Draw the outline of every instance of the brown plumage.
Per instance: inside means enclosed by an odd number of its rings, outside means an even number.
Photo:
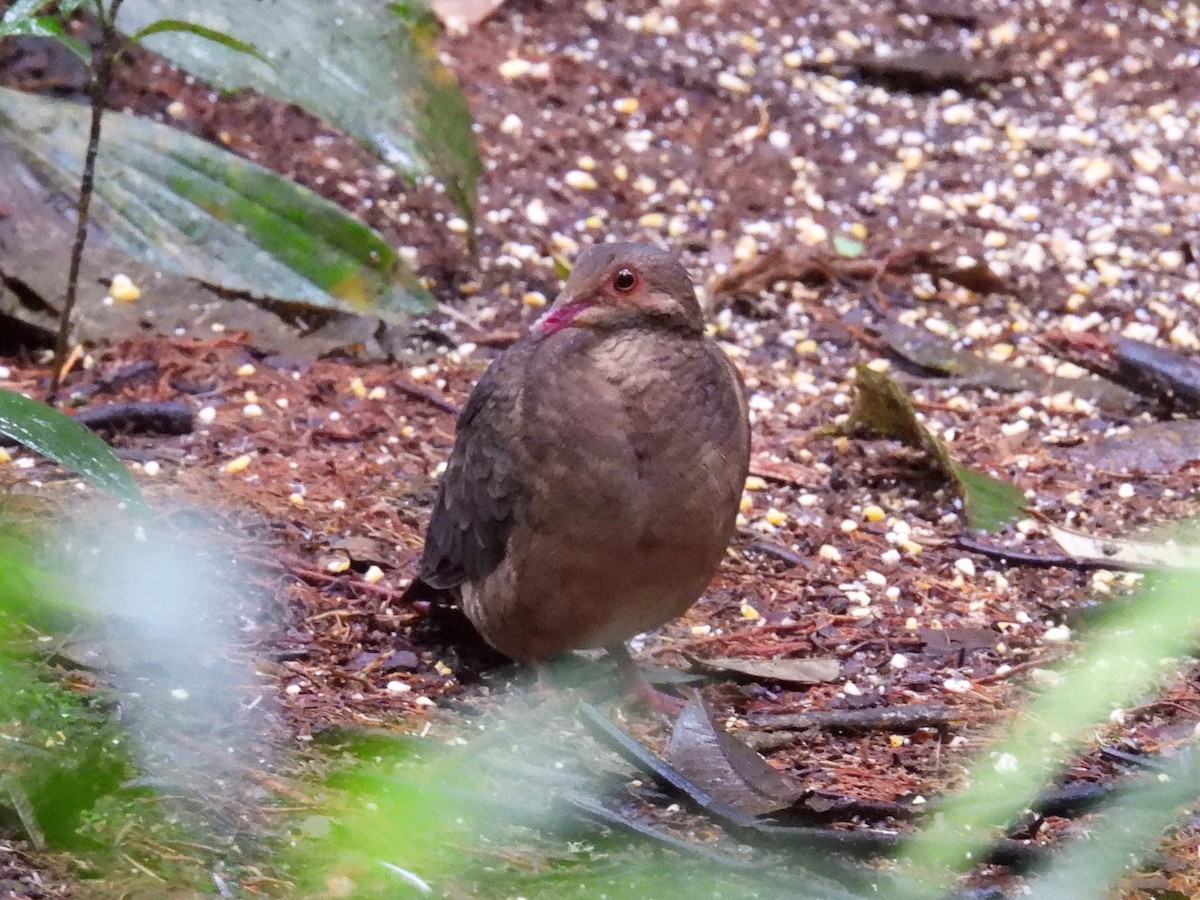
[[[749,429],[742,384],[734,366],[705,332],[702,314],[686,269],[668,253],[646,244],[604,244],[582,252],[559,299],[526,337],[494,361],[477,384],[459,418],[455,445],[439,487],[418,576],[430,587],[458,591],[467,615],[490,645],[521,662],[538,663],[575,648],[604,647],[626,660],[623,641],[680,615],[700,597],[718,567],[732,533],[748,467]]]

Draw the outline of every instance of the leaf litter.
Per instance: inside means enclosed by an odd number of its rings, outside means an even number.
[[[1122,594],[1132,573],[1027,568],[968,557],[954,541],[965,525],[957,490],[942,490],[883,443],[840,440],[820,431],[853,403],[848,369],[871,353],[839,323],[847,309],[883,299],[910,324],[957,331],[985,344],[1017,332],[1039,334],[1047,321],[1102,332],[1125,329],[1157,343],[1187,348],[1187,305],[1160,303],[1196,277],[1160,227],[1191,220],[1190,194],[1171,181],[1190,168],[1188,143],[1160,139],[1177,117],[1190,125],[1195,103],[1159,110],[1152,76],[1172,79],[1173,54],[1191,41],[1188,23],[1157,29],[1157,12],[1119,20],[1120,41],[1063,5],[1042,26],[1066,41],[1050,66],[1033,65],[1044,45],[1004,20],[930,26],[1011,46],[1011,65],[1030,83],[986,85],[992,100],[895,93],[873,106],[869,89],[776,62],[766,40],[748,40],[770,12],[739,6],[718,22],[707,8],[686,4],[657,17],[623,5],[583,4],[552,14],[512,4],[444,48],[476,102],[486,158],[498,173],[482,193],[478,267],[463,265],[461,242],[430,225],[449,205],[420,186],[408,191],[361,161],[350,143],[334,137],[318,155],[289,159],[280,132],[304,144],[315,132],[311,120],[268,115],[255,97],[210,98],[164,70],[157,97],[126,81],[121,103],[148,110],[177,97],[192,128],[219,121],[239,150],[273,162],[366,216],[396,246],[407,246],[436,293],[464,318],[429,322],[422,358],[407,358],[405,379],[451,405],[462,402],[494,336],[518,331],[558,289],[552,257],[607,234],[655,239],[682,247],[696,276],[718,276],[790,242],[828,253],[829,235],[862,224],[865,267],[755,285],[768,316],[748,317],[736,306],[715,312],[714,327],[744,372],[754,404],[758,484],[748,485],[742,528],[724,571],[697,609],[645,640],[642,656],[677,664],[685,653],[733,658],[836,656],[843,668],[839,681],[792,688],[761,683],[709,685],[702,690],[726,727],[738,733],[759,714],[862,713],[932,701],[952,708],[947,727],[842,735],[819,728],[771,752],[772,765],[802,774],[808,786],[881,804],[928,797],[948,788],[965,756],[983,745],[996,711],[1018,706],[1059,646],[1060,620],[1090,599]],[[117,400],[174,400],[191,384],[200,427],[192,436],[121,438],[152,498],[169,487],[249,511],[255,553],[287,560],[276,590],[289,624],[261,653],[289,720],[301,735],[334,723],[407,728],[449,741],[456,708],[485,707],[510,685],[506,670],[474,663],[462,644],[441,642],[426,627],[432,610],[395,606],[416,555],[434,473],[452,438],[452,415],[432,402],[388,388],[379,400],[360,397],[351,382],[387,388],[392,371],[330,358],[306,366],[259,351],[241,337],[211,334],[193,342],[103,346],[70,383],[81,390],[132,360],[153,360],[161,377],[115,388]],[[1009,397],[930,379],[909,389],[957,461],[974,470],[1016,472],[1036,513],[1009,528],[1004,537],[1028,553],[1055,547],[1043,521],[1073,523],[1086,513],[1089,531],[1135,537],[1153,525],[1197,511],[1187,468],[1113,473],[1083,468],[1059,455],[1127,423],[1059,404],[1035,390]],[[981,294],[923,271],[878,275],[881,247],[918,246],[930,228],[973,236],[983,259],[1015,294]],[[1194,725],[1194,695],[1185,678],[1108,731],[1146,755],[1173,751]],[[311,564],[323,547],[360,533],[395,547],[382,581],[371,585],[360,572],[324,573]],[[715,87],[680,56],[669,19],[682,29],[743,34],[712,51],[755,90]],[[834,10],[845,35],[802,32],[817,52],[874,32],[916,51],[924,44],[874,8]],[[921,629],[992,628],[1004,638],[991,647],[926,654]],[[622,49],[602,67],[569,37],[600,29],[619,35]],[[1061,130],[1078,97],[1103,113],[1086,120],[1099,139],[1089,148]],[[1103,783],[1120,767],[1091,749],[1071,762],[1071,778]],[[1141,31],[1165,46],[1136,77],[1123,64]],[[567,190],[561,174],[586,155],[602,191]],[[760,535],[806,561],[790,567],[745,549]],[[364,669],[363,653],[412,653],[414,668]],[[1049,816],[1023,842],[1048,845],[1076,824]],[[38,370],[7,359],[8,386],[35,391]],[[1194,858],[1195,831],[1183,827],[1165,850],[1180,861]],[[875,194],[889,221],[862,216],[853,198]],[[905,145],[917,122],[936,124],[937,143]],[[1196,892],[1185,865],[1162,876],[1185,896]],[[1014,358],[1056,372],[1054,362],[1021,343]],[[656,823],[670,818],[643,796],[625,796]],[[691,210],[668,199],[676,178],[693,193]],[[1076,59],[1086,72],[1103,65],[1107,79],[1077,79],[1066,70]],[[1013,884],[1005,869],[980,873],[988,886]],[[50,478],[54,469],[36,461],[20,478]],[[246,391],[256,393],[263,415],[245,417]],[[705,834],[706,820],[682,814],[682,828]],[[661,726],[639,722],[647,741],[664,741]],[[998,130],[989,117],[1001,107],[1013,127]],[[998,186],[990,199],[969,192],[991,180]],[[866,108],[881,121],[857,130]],[[1111,143],[1102,133],[1111,126],[1128,132]],[[754,136],[712,146],[753,126]],[[777,198],[790,200],[786,230]],[[796,122],[821,123],[809,138]]]

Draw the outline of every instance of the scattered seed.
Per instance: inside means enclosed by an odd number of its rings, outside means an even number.
[[[128,275],[122,274],[115,274],[112,279],[109,289],[108,294],[113,300],[120,302],[133,302],[141,298],[141,291]]]
[[[1070,641],[1071,637],[1071,631],[1069,627],[1065,625],[1060,625],[1049,628],[1043,635],[1043,641],[1047,643],[1064,643]]]
[[[965,679],[957,678],[948,678],[942,683],[945,690],[951,693],[964,694],[972,690],[972,686],[971,682]]]
[[[245,471],[250,465],[252,461],[252,456],[248,454],[244,454],[227,463],[224,468],[224,471],[229,474],[236,474]]]
[[[593,190],[597,188],[598,184],[595,178],[587,172],[577,169],[566,172],[564,178],[564,182],[570,187],[577,190]]]

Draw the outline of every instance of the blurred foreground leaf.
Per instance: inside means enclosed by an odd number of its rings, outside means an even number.
[[[947,874],[966,873],[985,855],[986,847],[1019,817],[1046,784],[1061,773],[1069,759],[1100,723],[1106,722],[1111,711],[1136,702],[1179,667],[1178,658],[1194,649],[1200,637],[1200,607],[1195,601],[1200,571],[1194,568],[1186,573],[1173,572],[1148,578],[1136,601],[1114,610],[1104,626],[1089,634],[1076,659],[1059,671],[1059,677],[1014,720],[998,742],[977,758],[964,779],[967,786],[937,806],[937,817],[907,844],[906,855],[929,881],[923,896],[934,896],[949,883]],[[1076,848],[1067,855],[1072,865],[1087,866],[1082,860],[1109,857],[1104,878],[1111,879],[1159,839],[1159,828],[1171,820],[1177,803],[1194,798],[1197,787],[1195,771],[1189,767],[1182,770],[1186,783],[1167,792],[1132,791],[1105,811],[1115,824],[1103,832],[1110,843],[1092,849]],[[1082,893],[1044,894],[1039,896],[1093,897],[1103,894],[1088,889]],[[1137,821],[1136,840],[1124,827]],[[1045,884],[1062,882],[1060,877],[1051,877]]]
[[[195,137],[151,120],[109,112],[105,119],[105,141],[100,153],[92,218],[118,247],[165,271],[179,273],[231,291],[352,312],[369,312],[395,320],[432,305],[431,299],[381,236],[333,203],[280,176]],[[82,167],[89,113],[84,107],[0,88],[0,136],[14,145],[28,164],[44,172],[63,192],[73,192]]]
[[[953,482],[964,504],[970,527],[988,531],[997,531],[1021,515],[1025,501],[1023,492],[1014,485],[986,474],[969,469],[956,461],[943,443],[920,422],[910,399],[895,380],[864,365],[856,367],[856,394],[848,428],[865,427],[885,437],[898,440],[906,445],[925,452],[940,471]]]
[[[184,34],[153,35],[145,44],[175,63],[224,90],[248,88],[292,102],[323,119],[371,149],[410,180],[430,173],[441,182],[463,216],[472,221],[481,165],[465,97],[450,71],[438,61],[433,41],[437,24],[423,2],[385,3],[378,0],[273,0],[269,3],[248,3],[243,0],[206,0],[187,9],[188,21],[251,42],[269,63]],[[158,19],[179,16],[177,0],[127,0],[121,10],[121,27],[139,31]]]
[[[47,405],[10,391],[0,390],[0,433],[74,471],[98,487],[134,506],[142,507],[143,501],[140,490],[125,466],[104,441],[88,429]]]
[[[77,831],[83,815],[97,799],[115,790],[132,769],[114,717],[104,703],[73,690],[51,677],[49,667],[21,645],[47,625],[67,626],[80,621],[61,596],[62,583],[36,561],[45,551],[32,527],[0,518],[0,655],[0,714],[4,739],[0,743],[0,810],[17,818],[25,835],[35,846],[76,847],[81,844]]]

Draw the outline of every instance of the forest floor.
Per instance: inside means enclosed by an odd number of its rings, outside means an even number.
[[[701,286],[715,333],[743,373],[752,402],[753,463],[738,534],[714,585],[686,616],[637,642],[640,660],[687,671],[697,659],[836,659],[835,676],[808,686],[717,675],[701,691],[727,729],[752,737],[764,715],[934,704],[949,711],[949,724],[848,734],[810,727],[769,749],[770,765],[827,795],[886,806],[945,794],[992,731],[1070,649],[1083,612],[1137,584],[1137,574],[1023,565],[963,549],[967,515],[955,490],[922,455],[893,442],[836,433],[854,402],[856,364],[888,371],[909,391],[924,422],[965,466],[1015,483],[1027,496],[1027,515],[987,541],[1018,554],[1063,556],[1050,525],[1104,537],[1144,535],[1198,512],[1195,460],[1164,408],[1087,380],[1062,352],[1068,335],[1144,340],[1185,352],[1200,350],[1200,82],[1195,77],[1200,16],[1194,4],[1015,2],[966,11],[939,3],[585,2],[566,4],[512,0],[476,29],[442,39],[441,51],[468,91],[486,169],[479,194],[479,255],[470,256],[448,200],[431,184],[408,188],[352,144],[298,110],[246,94],[222,97],[143,54],[120,70],[115,106],[164,117],[294,178],[362,215],[410,258],[452,315],[421,322],[403,365],[266,356],[245,336],[222,334],[204,342],[138,338],[97,348],[67,384],[99,401],[185,400],[203,412],[192,434],[114,438],[156,506],[187,500],[252,532],[243,552],[263,567],[274,613],[249,646],[294,737],[347,725],[449,733],[516,690],[514,673],[430,627],[428,610],[399,602],[418,554],[438,471],[453,441],[454,413],[493,354],[526,328],[558,291],[552,257],[607,238],[654,240],[678,250]],[[1160,694],[1121,714],[1067,770],[1066,783],[1105,783],[1129,774],[1131,764],[1108,751],[1164,758],[1191,744],[1200,716],[1197,669],[1190,661]],[[1126,896],[1200,895],[1200,829],[1175,829],[1153,867],[1130,877]],[[4,359],[3,386],[37,393],[47,369],[26,358]],[[1082,826],[1079,817],[1048,816],[1022,840],[1047,845]],[[629,709],[626,726],[656,747],[669,733],[656,717]],[[1013,873],[1000,864],[977,871],[975,885],[1011,886]],[[30,883],[32,869],[8,882],[20,897],[60,893]],[[36,80],[37,70],[10,61],[0,74],[7,83]],[[19,477],[49,479],[53,466],[33,459]]]

